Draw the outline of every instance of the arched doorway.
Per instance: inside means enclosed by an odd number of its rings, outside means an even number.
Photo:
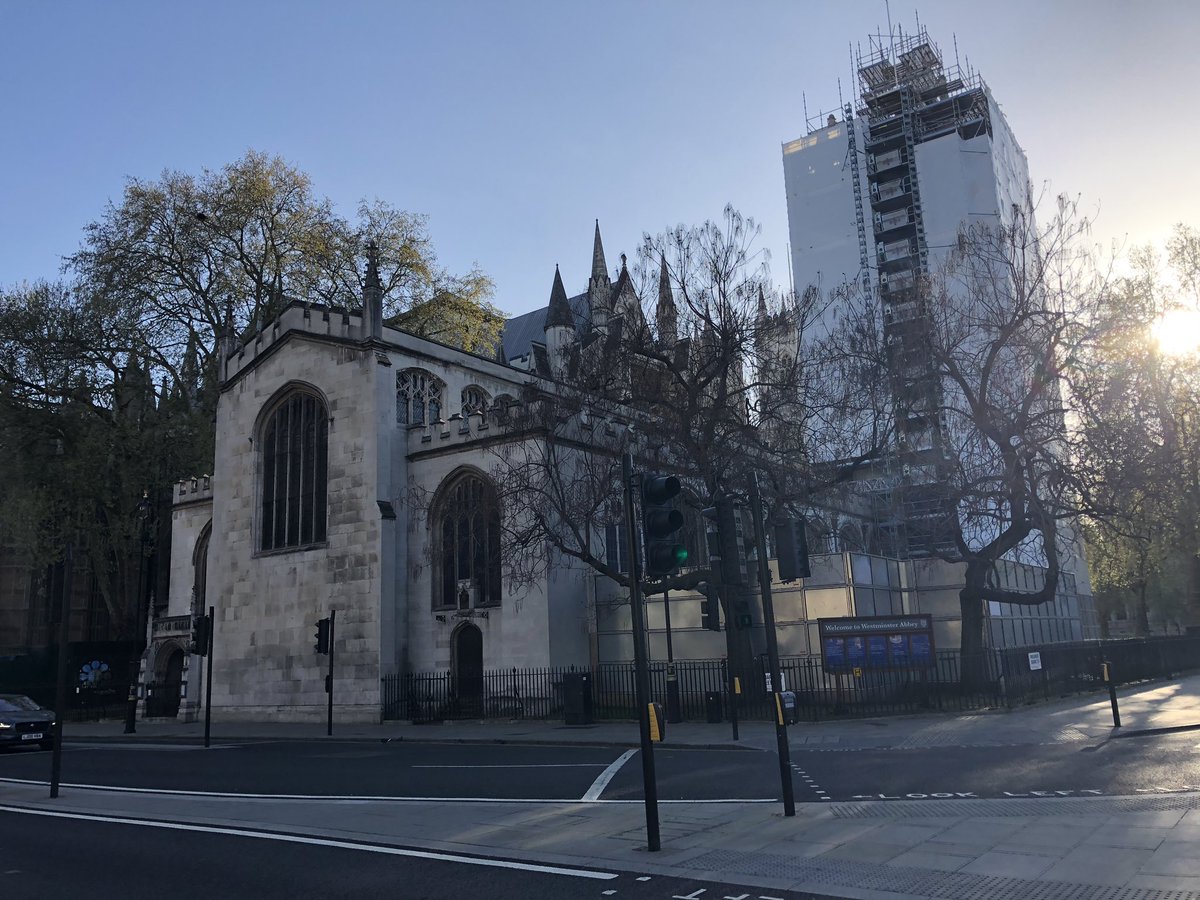
[[[456,699],[459,707],[458,714],[467,715],[481,714],[483,691],[483,637],[479,627],[466,622],[455,631],[452,644]]]
[[[148,685],[149,694],[146,700],[146,716],[173,718],[177,716],[179,710],[184,660],[183,650],[177,645],[172,645],[159,655],[155,681]]]

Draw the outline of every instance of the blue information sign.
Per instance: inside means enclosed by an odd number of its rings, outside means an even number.
[[[826,638],[822,645],[823,649],[823,655],[828,665],[841,667],[845,665],[845,641],[841,638]]]
[[[914,665],[927,666],[933,663],[931,640],[929,634],[923,634],[915,633],[909,636],[911,653],[911,658]]]
[[[872,635],[868,637],[868,663],[871,668],[885,669],[888,665],[887,640],[885,636],[881,635]]]
[[[866,638],[863,636],[853,636],[846,638],[847,659],[848,663],[851,667],[862,667],[867,663],[866,644]]]

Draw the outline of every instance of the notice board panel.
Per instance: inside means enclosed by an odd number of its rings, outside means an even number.
[[[934,665],[936,661],[932,630],[932,617],[927,614],[897,616],[818,618],[818,628],[823,668],[830,673],[847,673],[854,670],[879,671],[903,669],[923,669]]]

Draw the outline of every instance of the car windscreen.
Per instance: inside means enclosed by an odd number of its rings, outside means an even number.
[[[0,696],[0,713],[7,712],[16,712],[37,710],[42,708],[37,703],[27,697],[19,695],[8,695],[4,696]]]

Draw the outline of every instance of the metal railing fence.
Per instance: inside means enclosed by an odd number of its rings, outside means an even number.
[[[1048,645],[985,651],[974,678],[963,680],[963,661],[959,651],[940,651],[928,668],[883,671],[827,672],[818,657],[784,657],[781,662],[785,690],[795,693],[797,719],[815,722],[832,718],[881,716],[928,711],[962,711],[1018,705],[1102,688],[1102,663],[1108,661],[1114,682],[1121,684],[1160,678],[1200,667],[1200,635]],[[589,694],[588,715],[594,720],[629,720],[636,717],[633,663],[605,663],[589,671],[573,667],[491,669],[460,680],[450,671],[392,674],[381,679],[384,720],[437,721],[447,719],[562,719],[568,699],[565,682],[587,674]],[[720,714],[727,719],[730,710],[725,660],[679,660],[674,663],[683,720],[704,721],[713,711],[712,693],[720,695]],[[759,657],[736,671],[742,691],[735,696],[740,719],[769,721],[775,712],[767,686],[765,657]],[[664,705],[667,694],[667,663],[654,660],[650,665],[651,694]],[[1039,653],[1041,669],[1030,668],[1030,652]]]

